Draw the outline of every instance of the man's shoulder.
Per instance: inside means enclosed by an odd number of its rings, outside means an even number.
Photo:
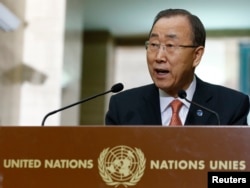
[[[247,95],[235,89],[220,85],[206,82],[205,81],[199,80],[199,82],[197,82],[199,86],[197,87],[202,88],[207,92],[211,94],[212,93],[216,93],[218,95],[228,96],[235,97],[247,97]]]

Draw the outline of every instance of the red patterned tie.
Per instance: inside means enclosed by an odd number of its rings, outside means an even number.
[[[172,101],[170,105],[171,105],[172,111],[172,115],[171,120],[169,126],[178,126],[182,125],[182,123],[180,119],[179,114],[180,109],[183,104],[180,100],[175,99],[175,100]]]

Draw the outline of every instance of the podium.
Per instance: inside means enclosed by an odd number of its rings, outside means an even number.
[[[8,188],[100,188],[128,187],[143,188],[206,188],[208,183],[208,172],[245,172],[250,171],[250,128],[243,126],[236,127],[230,126],[226,127],[204,126],[176,127],[141,126],[107,126],[86,126],[72,127],[62,126],[60,127],[0,127],[0,187]]]

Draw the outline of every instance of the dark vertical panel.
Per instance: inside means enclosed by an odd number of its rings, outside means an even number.
[[[240,43],[240,90],[245,93],[248,94],[250,94],[250,43]]]

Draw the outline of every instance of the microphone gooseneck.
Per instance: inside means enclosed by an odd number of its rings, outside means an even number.
[[[69,108],[74,106],[88,101],[95,98],[106,94],[111,92],[116,93],[122,91],[124,87],[122,83],[118,83],[114,85],[113,85],[110,90],[93,96],[86,99],[84,99],[82,100],[69,105],[53,111],[51,112],[50,112],[44,116],[43,120],[41,125],[44,126],[46,120],[49,116],[61,111],[62,111]]]
[[[220,119],[218,113],[212,110],[200,105],[199,104],[194,102],[187,99],[186,96],[187,96],[186,91],[182,90],[181,89],[178,93],[178,96],[182,99],[186,100],[186,101],[199,107],[215,115],[216,116],[218,125],[220,125]]]

